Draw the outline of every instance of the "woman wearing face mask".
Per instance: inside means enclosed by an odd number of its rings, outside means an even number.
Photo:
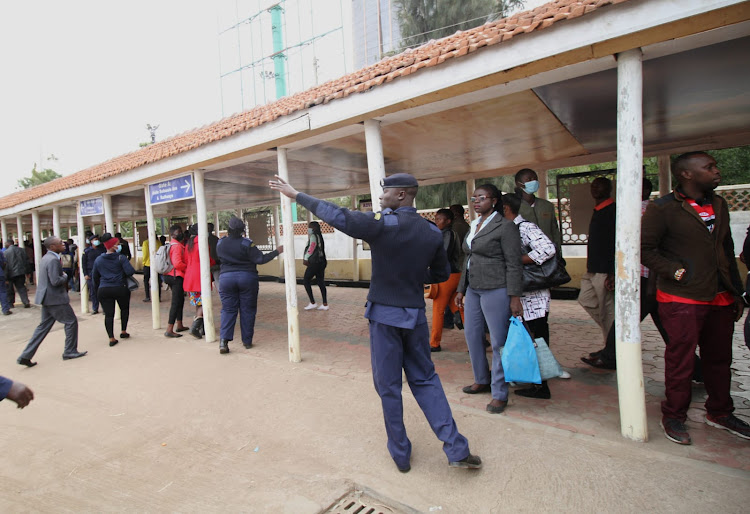
[[[184,253],[186,266],[183,287],[188,294],[190,305],[195,306],[195,317],[190,329],[190,334],[199,339],[205,336],[201,291],[201,275],[198,236],[198,224],[193,224],[189,229]],[[214,266],[214,260],[210,258],[210,265]],[[206,293],[210,295],[210,290]]]
[[[507,405],[508,385],[504,378],[500,350],[506,340],[510,317],[524,314],[520,299],[523,292],[523,269],[521,255],[521,241],[517,225],[503,217],[500,193],[494,185],[487,184],[476,188],[470,200],[478,217],[471,223],[470,230],[464,242],[464,252],[467,256],[459,284],[456,304],[464,309],[464,329],[474,374],[474,384],[462,388],[465,394],[491,392],[492,399],[485,409],[491,413],[502,413]],[[485,321],[489,329],[492,351],[491,370],[488,364],[484,344],[484,331]]]
[[[172,295],[167,328],[165,332],[165,337],[173,338],[182,337],[178,332],[189,330],[183,324],[184,292],[183,285],[186,267],[186,263],[184,257],[184,235],[181,226],[177,225],[173,225],[170,229],[169,255],[173,270],[163,275],[164,281],[170,286]]]
[[[540,184],[536,172],[531,169],[525,168],[518,171],[515,176],[516,186],[516,192],[521,198],[521,205],[519,213],[524,219],[537,225],[542,231],[555,245],[557,253],[561,251],[562,238],[555,214],[555,208],[552,203],[544,199],[535,197],[535,193],[538,191]]]
[[[106,233],[101,236],[100,241],[105,249],[106,253],[97,258],[93,268],[92,275],[94,285],[105,316],[105,328],[109,337],[109,347],[115,346],[119,342],[114,335],[115,302],[119,305],[121,313],[121,327],[120,338],[125,339],[130,337],[127,331],[127,326],[129,317],[130,291],[126,283],[126,277],[131,276],[136,272],[125,256],[119,254],[122,248],[118,238]]]
[[[93,268],[97,259],[106,252],[106,249],[102,246],[98,235],[92,234],[89,238],[91,246],[85,249],[82,259],[83,270],[85,274],[84,279],[86,280],[89,294],[89,298],[92,304],[92,314],[98,314],[99,302],[96,288],[92,280]]]
[[[325,253],[325,244],[322,235],[321,228],[318,222],[313,221],[308,224],[308,242],[303,255],[303,263],[306,267],[303,282],[306,291],[310,302],[303,310],[328,310],[327,297],[327,293],[325,283],[325,269],[327,265],[327,261]],[[312,278],[316,276],[316,282],[320,290],[322,298],[322,303],[319,307],[314,298],[312,287]]]

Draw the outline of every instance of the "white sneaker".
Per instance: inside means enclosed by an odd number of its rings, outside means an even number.
[[[317,310],[321,310],[325,311],[329,310],[329,307],[326,305],[319,305],[321,306],[317,307]]]
[[[557,378],[566,379],[570,379],[571,377],[571,376],[567,371],[563,371],[561,375]]]
[[[312,310],[318,308],[318,305],[315,303],[309,303],[305,308],[304,306],[304,310]]]

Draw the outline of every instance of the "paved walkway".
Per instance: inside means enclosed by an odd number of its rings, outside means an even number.
[[[286,316],[283,284],[262,282],[255,348],[246,351],[237,340],[229,355],[218,355],[218,347],[190,337],[169,340],[151,329],[150,304],[142,303],[142,289],[132,297],[131,339],[109,349],[101,315],[80,315],[80,347],[90,355],[77,361],[61,361],[63,330],[57,325],[37,354],[39,366],[27,369],[13,363],[39,320],[39,308],[15,309],[14,315],[0,318],[0,372],[33,386],[38,396],[29,408],[19,412],[2,402],[0,441],[4,458],[0,507],[4,511],[56,511],[95,512],[119,510],[200,512],[321,512],[352,488],[369,491],[399,512],[693,512],[746,510],[750,475],[750,443],[705,425],[701,420],[703,390],[697,386],[689,425],[695,444],[685,448],[665,440],[658,426],[658,404],[662,391],[659,334],[646,322],[644,356],[651,441],[641,444],[620,437],[614,373],[591,370],[577,359],[600,345],[596,328],[574,301],[554,301],[552,315],[553,349],[573,378],[551,382],[553,400],[543,401],[514,397],[504,416],[491,415],[483,411],[489,397],[464,395],[460,389],[473,381],[461,331],[446,331],[441,354],[433,355],[459,427],[486,465],[478,474],[451,469],[409,391],[405,388],[405,420],[414,448],[411,473],[400,475],[387,454],[379,402],[371,385],[367,325],[362,316],[366,289],[329,288],[331,311],[300,311],[303,363],[288,363]],[[739,416],[750,416],[747,394],[750,356],[737,337],[734,393]],[[161,305],[163,323],[168,312],[168,291]],[[301,305],[305,304],[303,287],[297,287]],[[80,306],[77,294],[71,305]]]
[[[589,436],[615,440],[621,440],[616,372],[594,369],[581,362],[580,357],[603,346],[599,329],[576,301],[553,300],[550,317],[551,345],[557,359],[571,375],[571,380],[551,380],[552,400],[536,400],[519,397],[511,393],[507,415]],[[368,325],[362,316],[367,289],[329,286],[330,311],[303,311],[307,298],[302,287],[298,286],[302,362],[319,371],[336,376],[360,376],[368,380],[371,374]],[[643,343],[643,360],[650,442],[647,448],[750,471],[750,442],[706,425],[704,421],[706,392],[702,385],[694,385],[688,425],[693,441],[693,446],[683,447],[666,440],[659,426],[661,401],[664,395],[664,343],[650,319],[642,323]],[[449,399],[452,403],[483,410],[489,400],[488,395],[467,395],[462,392],[463,387],[473,382],[469,358],[462,330],[444,330],[442,352],[433,354],[433,359]],[[282,354],[288,352],[285,345],[287,332],[284,285],[272,282],[262,282],[260,306],[255,338],[259,344],[258,353]],[[750,421],[750,351],[744,344],[741,321],[735,329],[732,393],[737,415]],[[138,317],[150,321],[147,304],[137,299],[131,303]],[[166,321],[169,293],[165,293],[161,318]],[[232,351],[246,351],[240,345],[238,324],[237,342],[231,345]],[[217,325],[220,317],[218,295],[214,293]],[[431,302],[427,300],[427,318],[431,321]],[[185,306],[186,320],[191,307]]]

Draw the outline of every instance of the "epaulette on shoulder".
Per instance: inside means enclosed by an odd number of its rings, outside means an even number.
[[[375,214],[374,219],[379,221],[382,217],[382,213],[380,212],[379,212]]]
[[[247,239],[243,239],[241,245],[245,247],[253,247],[254,245],[254,244],[251,240]]]

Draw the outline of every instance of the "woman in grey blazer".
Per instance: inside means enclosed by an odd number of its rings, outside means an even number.
[[[468,395],[491,391],[492,399],[487,406],[487,412],[502,413],[507,404],[508,385],[504,379],[500,350],[505,343],[510,316],[521,316],[523,312],[520,296],[523,292],[523,270],[520,234],[516,225],[503,217],[501,196],[497,188],[489,183],[476,188],[470,200],[479,217],[473,221],[464,243],[466,259],[459,285],[456,304],[464,307],[464,331],[470,355],[475,383],[462,389]],[[484,347],[485,322],[489,329],[492,351],[492,362],[490,370]]]

